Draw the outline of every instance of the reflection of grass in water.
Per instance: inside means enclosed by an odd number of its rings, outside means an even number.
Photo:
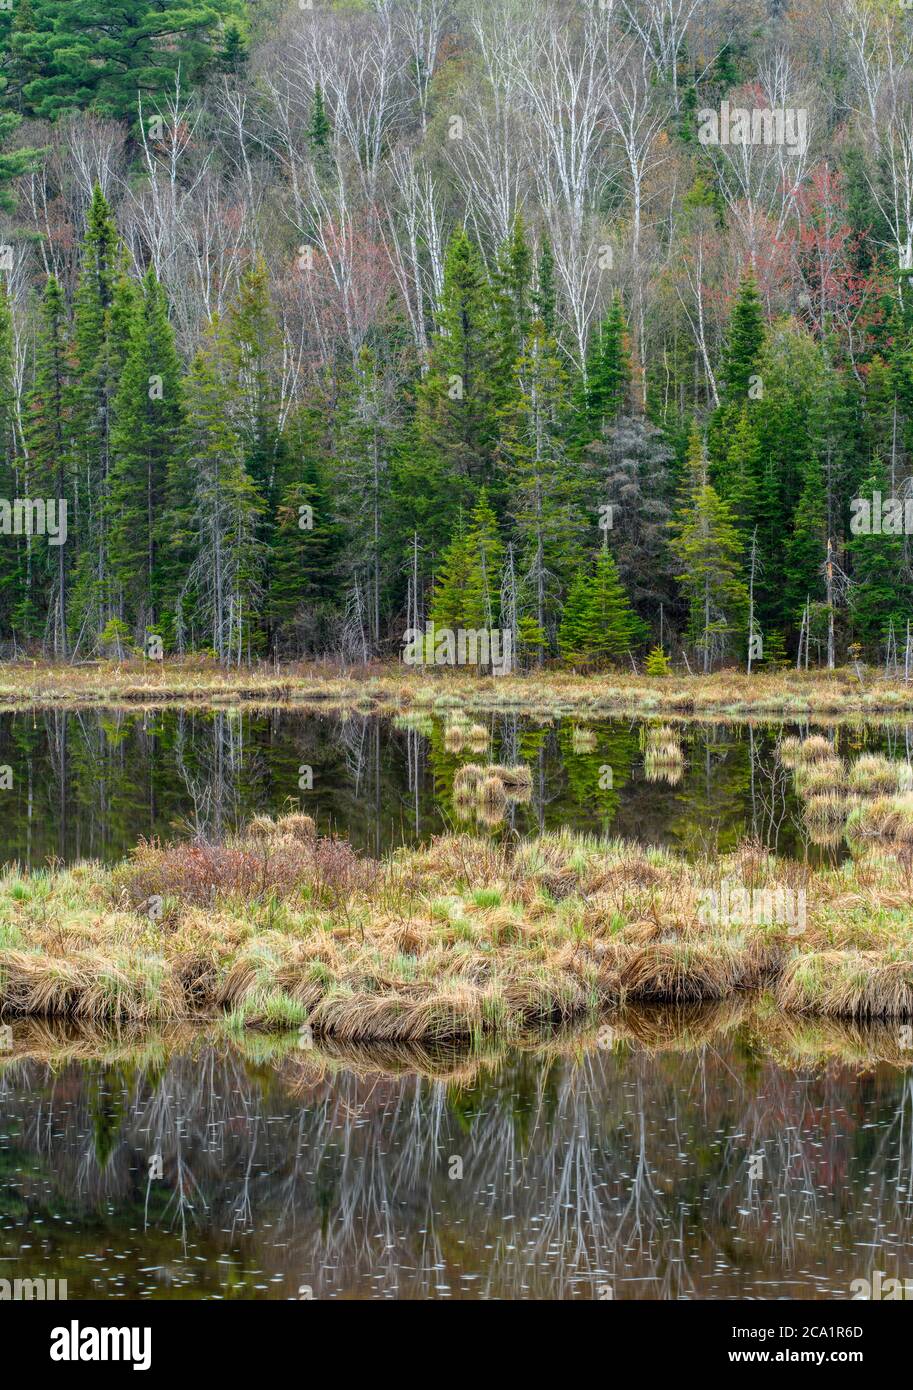
[[[246,1071],[234,1064],[265,1040],[251,1037],[207,1047],[205,1064],[171,1059],[166,1087],[170,1102],[161,1144],[168,1173],[187,1142],[198,1155],[194,1169],[207,1205],[199,1209],[195,1248],[207,1255],[206,1223],[218,1232],[248,1192],[244,1174],[263,1164],[266,1133],[271,1183],[257,1185],[243,1225],[268,1229],[270,1249],[294,1235],[296,1270],[332,1267],[340,1278],[363,1259],[370,1274],[379,1273],[377,1248],[364,1231],[390,1230],[390,1275],[402,1281],[403,1234],[421,1225],[445,1234],[464,1209],[446,1175],[449,1154],[471,1155],[473,1191],[485,1191],[522,1159],[523,1181],[512,1185],[509,1207],[522,1231],[533,1213],[530,1251],[578,1250],[581,1229],[611,1247],[624,1238],[628,1198],[635,1189],[642,1220],[659,1242],[648,1241],[662,1273],[663,1229],[694,1237],[708,1222],[741,1225],[743,1153],[765,1148],[779,1211],[809,1186],[809,1174],[790,1166],[796,1146],[778,1146],[778,1135],[796,1112],[796,1085],[768,1069],[743,1091],[736,1042],[748,1041],[752,1056],[802,1070],[801,1105],[809,1106],[808,1069],[839,1061],[855,1070],[881,1059],[909,1066],[911,1058],[898,1053],[895,1031],[789,1020],[770,1004],[741,999],[702,1009],[625,1009],[606,1028],[530,1038],[510,1048],[490,1039],[476,1049],[381,1047],[320,1040],[303,1050],[294,1036],[271,1039],[271,1065],[260,1052]],[[677,1132],[688,1134],[692,1164],[674,1182],[632,1186],[641,1161],[654,1175],[669,1174],[665,1127],[656,1128],[655,1115],[670,1117]],[[116,1247],[116,1230],[137,1224],[128,1171],[113,1168],[106,1179],[107,1243]],[[230,1152],[207,1153],[208,1125],[238,1112],[239,1100],[247,1121]],[[154,1229],[145,1236],[143,1264],[168,1264],[176,1248]],[[129,1107],[121,1137],[128,1153],[149,1123],[145,1104]],[[853,1120],[832,1080],[826,1093],[844,1137]],[[489,1271],[498,1267],[498,1239],[490,1234],[497,1210],[481,1215],[480,1240],[494,1244]],[[66,1189],[74,1170],[57,1156],[53,1183]],[[286,1128],[263,1122],[265,1100],[270,1094]],[[745,1138],[735,1145],[710,1142],[725,1124]],[[471,1218],[454,1227],[473,1249]],[[777,1267],[768,1236],[763,1239],[764,1259]],[[888,1196],[896,1167],[882,1164]],[[759,1230],[769,1233],[769,1217],[758,1211]],[[155,1219],[174,1219],[160,1201]],[[681,1218],[669,1225],[667,1201]],[[541,1267],[557,1280],[553,1259]],[[176,1139],[176,1118],[187,1134]],[[428,1278],[440,1283],[430,1260]],[[587,1193],[602,1198],[590,1208]]]
[[[35,1184],[33,1215],[56,1213],[69,1193],[77,1224],[60,1232],[54,1273],[84,1287],[86,1239],[133,1255],[115,1268],[130,1282],[139,1266],[163,1265],[167,1276],[200,1279],[204,1290],[245,1293],[239,1281],[250,1269],[260,1284],[284,1272],[276,1291],[293,1293],[302,1279],[338,1292],[384,1287],[426,1294],[471,1260],[489,1294],[566,1294],[591,1271],[603,1270],[606,1249],[627,1252],[616,1271],[651,1279],[651,1291],[671,1297],[696,1290],[681,1278],[714,1280],[721,1244],[738,1230],[741,1259],[730,1293],[754,1275],[770,1285],[814,1264],[818,1276],[841,1277],[841,1266],[822,1264],[837,1228],[845,1237],[865,1228],[874,1202],[896,1241],[909,1239],[910,1219],[891,1138],[904,1105],[902,1091],[885,1069],[856,1089],[853,1074],[885,1051],[894,1029],[852,1028],[785,1018],[766,1000],[734,999],[708,1009],[628,1009],[616,1014],[611,1028],[534,1037],[510,1048],[489,1039],[477,1048],[380,1048],[320,1040],[303,1050],[294,1035],[273,1039],[272,1061],[248,1052],[264,1039],[218,1040],[169,1058],[164,1107],[156,1109],[140,1073],[133,1078],[116,1157],[103,1174],[83,1152],[87,1091],[76,1068],[63,1077],[69,1099],[51,1138],[48,1188]],[[165,1192],[155,1195],[154,1224],[140,1236],[143,1198],[132,1169],[156,1115],[166,1172],[173,1183],[178,1155],[194,1154],[193,1258],[183,1259]],[[47,1072],[19,1060],[27,1146],[47,1144],[36,1104]],[[752,1195],[745,1187],[745,1155],[764,1150],[766,1184]],[[866,1192],[842,1181],[843,1164],[864,1146]],[[753,1084],[744,1084],[743,1039],[763,1061]],[[467,1158],[466,1183],[450,1182],[447,1164],[454,1153]],[[232,1277],[219,1264],[243,1229],[253,1243],[231,1253]],[[670,1135],[688,1136],[686,1163],[669,1146]],[[790,1233],[802,1230],[802,1265]],[[511,1259],[504,1243],[516,1243],[523,1256]]]
[[[845,834],[845,825],[849,807],[848,800],[841,792],[833,792],[810,797],[803,806],[803,818],[811,843],[819,846],[836,848],[842,844]]]
[[[821,845],[838,846],[844,837],[863,845],[870,840],[886,840],[897,848],[913,843],[913,770],[906,761],[890,759],[880,754],[863,754],[847,767],[842,758],[835,756],[833,745],[823,736],[816,735],[801,739],[793,737],[781,739],[778,752],[784,765],[792,769],[795,790],[803,802],[803,819],[812,842]]]
[[[200,708],[190,712],[173,710],[157,719],[152,731],[143,727],[143,715],[118,713],[119,727],[128,737],[114,756],[95,717],[71,715],[58,726],[46,719],[40,745],[20,754],[22,715],[0,728],[17,745],[6,761],[30,758],[43,789],[44,805],[28,824],[17,812],[5,830],[6,859],[28,856],[38,864],[54,849],[66,857],[85,848],[108,859],[127,851],[141,833],[217,836],[263,808],[278,813],[297,788],[300,762],[314,766],[314,790],[295,797],[302,808],[316,815],[322,830],[341,829],[375,853],[411,837],[427,838],[441,827],[473,819],[466,804],[451,805],[453,777],[461,761],[487,761],[468,744],[458,756],[443,748],[448,715],[430,716],[431,740],[401,732],[380,720],[302,717],[297,709],[266,720],[247,708],[242,719]],[[648,786],[638,768],[634,786],[627,787],[630,756],[624,745],[638,742],[638,723],[590,724],[580,716],[563,724],[552,715],[504,715],[492,720],[492,760],[532,764],[536,792],[530,803],[511,808],[493,833],[569,823],[578,828],[609,827],[620,799],[625,802],[626,832],[663,842],[670,838],[670,815],[691,799],[701,738],[718,736],[713,730],[697,731],[682,799],[651,794],[669,787],[666,779]],[[722,807],[724,819],[750,825],[749,778],[743,776],[737,805]],[[597,750],[575,753],[572,728],[597,734]],[[781,844],[788,850],[796,834],[796,818],[781,825]],[[746,770],[747,748],[733,742],[740,773]],[[63,790],[54,781],[61,765],[72,770]],[[467,731],[479,716],[460,709]],[[394,718],[430,717],[414,708]],[[695,803],[693,820],[703,820],[703,805]],[[602,776],[603,764],[612,769],[612,786]],[[69,810],[65,818],[59,808],[65,791]],[[76,826],[87,823],[91,840]]]
[[[620,1055],[632,1049],[651,1053],[698,1053],[709,1045],[719,1046],[738,1031],[750,1042],[753,1054],[788,1066],[821,1065],[835,1059],[860,1067],[885,1062],[904,1069],[913,1066],[913,1052],[894,1022],[805,1017],[782,1010],[770,991],[703,1004],[622,1006],[608,1014],[603,1022],[582,1026],[532,1028],[510,1040],[493,1035],[434,1043],[386,1043],[304,1035],[298,1030],[267,1033],[249,1030],[239,1034],[215,1026],[177,1028],[150,1034],[143,1030],[112,1031],[34,1020],[15,1022],[13,1052],[0,1057],[0,1073],[13,1080],[27,1062],[40,1062],[57,1070],[75,1063],[88,1064],[88,1097],[94,1113],[100,1087],[127,1094],[140,1077],[154,1094],[176,1056],[242,1059],[265,1084],[279,1075],[294,1089],[343,1072],[365,1077],[422,1075],[468,1094],[482,1076],[492,1076],[518,1054],[544,1059],[578,1058],[591,1053]],[[107,1132],[115,1134],[129,1114],[128,1106],[107,1109]],[[0,1151],[0,1170],[11,1162],[6,1151]]]
[[[512,765],[466,763],[459,768],[454,776],[453,799],[454,807],[460,819],[468,820],[474,817],[482,826],[495,827],[503,821],[509,804],[525,803],[531,799],[532,773],[526,764]]]
[[[798,766],[793,774],[795,788],[799,795],[806,798],[830,791],[841,791],[846,785],[846,769],[842,760],[835,758],[823,758],[808,764]]]
[[[856,807],[850,814],[846,831],[851,838],[860,841],[883,841],[902,849],[908,854],[913,844],[913,793],[892,796],[878,796]]]

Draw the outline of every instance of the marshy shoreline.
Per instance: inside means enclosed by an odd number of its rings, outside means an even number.
[[[584,674],[548,669],[523,675],[482,676],[460,669],[415,668],[396,663],[345,670],[333,665],[300,664],[227,669],[204,659],[168,661],[89,662],[75,665],[24,660],[0,663],[0,711],[27,708],[154,708],[168,706],[346,709],[395,715],[412,709],[433,712],[457,705],[472,713],[513,711],[519,714],[565,714],[591,718],[620,714],[712,717],[717,720],[778,717],[824,721],[885,716],[913,719],[913,682],[886,678],[876,669],[841,668],[835,671],[782,669],[765,675],[723,670],[704,677],[678,673],[656,678],[624,671]]]
[[[776,858],[749,841],[732,854],[690,862],[666,851],[563,831],[520,840],[454,833],[377,860],[361,856],[343,839],[318,836],[310,817],[293,812],[274,821],[262,816],[225,844],[140,844],[126,862],[108,870],[92,862],[28,873],[11,867],[0,878],[0,1010],[4,1018],[60,1019],[102,1026],[216,1022],[230,1033],[301,1031],[301,1036],[391,1045],[514,1040],[536,1031],[610,1024],[632,1006],[723,1005],[751,997],[793,1017],[893,1022],[913,1018],[913,873],[908,846],[872,826],[851,860],[829,869]],[[756,912],[756,902],[802,904],[801,912]]]

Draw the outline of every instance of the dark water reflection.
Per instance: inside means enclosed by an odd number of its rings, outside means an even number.
[[[40,866],[50,858],[118,860],[143,836],[170,837],[198,833],[219,837],[259,812],[277,812],[292,802],[314,813],[324,831],[333,827],[370,854],[425,839],[459,822],[453,803],[453,777],[460,764],[480,755],[448,751],[442,719],[426,719],[420,729],[357,714],[346,718],[280,711],[167,711],[31,711],[0,715],[0,765],[11,769],[12,786],[0,791],[0,860]],[[492,738],[482,760],[529,764],[534,776],[528,803],[510,805],[499,834],[509,827],[523,832],[568,825],[676,847],[692,854],[717,846],[726,850],[751,833],[786,855],[821,857],[823,847],[810,843],[790,777],[775,757],[778,737],[808,730],[790,725],[681,724],[676,728],[683,756],[680,771],[651,768],[643,750],[647,726],[637,720],[544,722],[504,715],[481,718]],[[851,759],[863,751],[883,751],[909,760],[913,746],[911,730],[872,726],[838,728],[837,751]],[[304,768],[312,769],[313,789],[299,789]]]
[[[297,1298],[304,1287],[316,1298],[594,1298],[611,1288],[615,1298],[848,1297],[850,1281],[879,1269],[891,1277],[908,1274],[913,1253],[913,1077],[900,1066],[872,1060],[863,1067],[835,1059],[825,1066],[776,1064],[745,1024],[713,1031],[687,1046],[643,1047],[629,1037],[603,1036],[599,1046],[550,1045],[485,1061],[403,1059],[404,1074],[391,1073],[391,1059],[276,1051],[276,1042],[248,1040],[246,1056],[224,1043],[109,1048],[105,1059],[80,1060],[79,1046],[36,1056],[16,1024],[11,1052],[0,1068],[0,1277],[67,1278],[70,1297]],[[163,1177],[149,1178],[156,1154]]]

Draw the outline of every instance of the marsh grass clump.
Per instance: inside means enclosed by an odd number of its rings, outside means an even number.
[[[656,1002],[680,1004],[722,1000],[738,989],[756,980],[756,973],[752,962],[736,945],[723,942],[702,943],[685,940],[651,943],[634,952],[621,967],[619,980],[623,1000],[630,1002]]]
[[[317,835],[308,816],[292,813],[273,821],[265,817],[224,844],[141,845],[124,865],[0,874],[0,1010],[12,1015],[132,1023],[225,1019],[236,1029],[286,1030],[305,1023],[316,1037],[411,1042],[522,1036],[525,1030],[595,1020],[630,1003],[675,1006],[733,1002],[758,990],[773,990],[781,1006],[826,1016],[913,1017],[913,907],[910,854],[883,839],[833,869],[782,861],[752,841],[730,854],[689,862],[670,852],[563,830],[524,839],[453,833],[375,861],[358,856],[347,842]],[[496,817],[524,787],[506,788],[496,766],[477,765],[465,786],[483,819]],[[151,920],[141,904],[153,892],[176,904],[166,919]],[[913,796],[886,799],[906,827],[913,846]],[[887,814],[875,798],[854,809],[862,815]],[[804,893],[800,931],[787,902]],[[755,913],[757,894],[775,908]]]
[[[642,731],[641,743],[643,751],[645,777],[650,781],[666,781],[671,785],[676,785],[682,778],[684,767],[684,758],[681,740],[677,731],[668,725],[646,726]]]
[[[452,724],[447,727],[444,733],[444,744],[446,751],[452,754],[457,754],[461,752],[466,742],[466,732],[462,725]]]
[[[783,1009],[798,1013],[811,1013],[828,1017],[868,1019],[908,1018],[913,1015],[913,955],[909,951],[898,960],[874,951],[832,951],[813,952],[795,957],[788,965],[776,991],[777,1001]]]
[[[861,756],[851,767],[849,773],[849,787],[860,795],[876,796],[910,791],[913,787],[913,771],[908,763],[889,759],[881,755],[869,755]]]
[[[806,822],[827,825],[842,825],[856,800],[838,789],[826,789],[826,790],[809,794],[803,808],[803,816]]]
[[[831,792],[839,792],[845,788],[847,778],[846,767],[840,758],[827,757],[799,763],[796,767],[793,776],[796,791],[803,799]]]
[[[454,792],[474,795],[478,787],[487,774],[487,769],[482,765],[475,763],[466,763],[457,770],[454,780]]]
[[[913,847],[913,792],[890,796],[880,796],[864,802],[852,811],[847,821],[847,832],[850,837],[862,840],[883,840],[908,849]]]
[[[812,843],[822,846],[836,847],[842,843],[845,834],[847,818],[850,812],[858,802],[858,798],[838,790],[827,790],[806,796],[803,807],[803,820]]]
[[[314,820],[310,815],[300,812],[289,812],[279,818],[276,824],[278,837],[288,836],[304,844],[310,844],[316,838],[316,825]]]
[[[530,767],[525,764],[508,766],[493,763],[487,770],[490,776],[496,776],[509,791],[532,791],[532,773]]]
[[[265,815],[258,815],[248,822],[245,839],[272,842],[280,841],[284,838],[291,838],[307,844],[316,834],[315,822],[311,816],[300,812],[289,812],[275,820]]]
[[[426,737],[430,737],[434,731],[435,724],[433,718],[422,708],[415,708],[395,715],[392,722],[395,728],[408,731],[416,731]]]
[[[576,754],[585,754],[593,751],[597,745],[597,736],[595,730],[575,725],[572,731],[572,751]]]
[[[834,749],[830,741],[821,735],[813,735],[802,739],[787,737],[780,740],[779,749],[780,759],[784,766],[793,769],[806,768],[813,763],[834,758]]]
[[[484,765],[469,763],[462,766],[455,775],[453,796],[455,812],[462,819],[476,818],[483,825],[493,828],[502,822],[509,804],[529,801],[532,790],[531,770],[525,765],[507,767],[496,764]]]
[[[494,774],[489,774],[478,783],[477,794],[480,805],[486,809],[497,810],[502,816],[507,804],[507,793],[505,784],[500,777]]]

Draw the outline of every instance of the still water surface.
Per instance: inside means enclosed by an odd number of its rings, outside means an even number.
[[[826,1066],[796,1024],[722,1019],[681,1031],[645,1017],[633,1032],[508,1051],[488,1059],[302,1049],[274,1039],[247,1040],[70,1038],[17,1021],[0,1049],[0,1278],[66,1279],[71,1299],[94,1298],[846,1298],[855,1277],[908,1277],[913,1266],[913,1075],[892,1034],[885,1047],[857,1029],[847,1046],[830,1036]],[[780,736],[809,730],[787,725],[679,724],[674,733],[682,755],[675,767],[651,765],[646,746],[655,721],[483,718],[490,739],[484,753],[448,746],[445,720],[424,718],[421,728],[372,717],[168,709],[160,712],[33,711],[0,715],[0,764],[12,769],[12,786],[0,793],[0,861],[28,864],[119,859],[142,837],[223,836],[259,813],[299,806],[370,854],[466,825],[453,798],[453,775],[466,760],[529,764],[532,794],[509,804],[503,822],[471,827],[495,836],[567,825],[698,853],[754,836],[785,855],[832,860],[847,852],[841,841],[816,842],[776,748]],[[835,729],[836,752],[850,763],[865,751],[911,760],[911,731],[884,725]],[[303,767],[312,771],[312,789],[298,787]]]
[[[483,1061],[285,1051],[261,1039],[259,1055],[204,1041],[108,1050],[107,1060],[80,1058],[80,1047],[32,1047],[16,1024],[14,1050],[0,1071],[0,1277],[66,1278],[70,1298],[432,1298],[595,1298],[741,1298],[847,1298],[851,1281],[879,1269],[892,1277],[909,1273],[913,1254],[913,1075],[891,1064],[782,1067],[761,1054],[756,1038],[742,1025],[705,1029],[704,1041],[642,1046],[628,1037],[595,1046],[551,1045]]]
[[[0,792],[0,859],[39,867],[52,858],[67,863],[83,857],[117,861],[143,836],[166,839],[197,834],[218,838],[261,812],[276,813],[293,804],[313,813],[323,831],[335,830],[372,855],[425,839],[454,826],[466,828],[453,799],[453,775],[466,760],[528,764],[534,777],[529,801],[509,804],[503,825],[471,827],[495,834],[569,827],[674,847],[688,854],[733,847],[748,834],[784,854],[820,859],[826,849],[808,834],[789,772],[780,765],[775,748],[783,733],[807,733],[809,729],[791,725],[679,724],[674,730],[682,754],[680,767],[652,767],[644,749],[648,732],[664,721],[540,721],[509,715],[481,718],[491,737],[484,753],[448,750],[443,719],[428,720],[422,730],[377,717],[317,715],[285,711],[166,711],[25,711],[0,715],[0,765],[11,768],[12,786]],[[882,751],[908,762],[913,754],[913,730],[864,725],[834,730],[836,751],[851,762],[862,752]],[[832,844],[825,847],[832,858],[845,850]]]

